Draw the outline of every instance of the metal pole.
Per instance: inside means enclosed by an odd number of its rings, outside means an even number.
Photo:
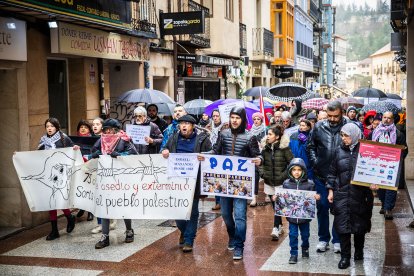
[[[173,62],[174,86],[174,98],[177,103],[178,101],[178,84],[177,67],[177,44],[176,37],[177,36],[173,35]]]

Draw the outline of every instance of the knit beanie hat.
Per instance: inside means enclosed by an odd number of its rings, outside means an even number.
[[[252,115],[252,119],[256,118],[254,117],[259,117],[263,122],[264,118],[264,117],[262,113],[260,112],[256,112]]]

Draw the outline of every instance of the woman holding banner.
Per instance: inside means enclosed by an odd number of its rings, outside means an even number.
[[[108,119],[104,121],[103,128],[103,133],[101,137],[95,144],[92,149],[91,158],[99,158],[99,156],[103,154],[107,154],[114,158],[118,156],[132,155],[136,155],[137,152],[130,138],[121,130],[122,126],[118,120],[114,119]],[[109,239],[110,223],[110,219],[102,219],[102,234],[101,238],[95,245],[95,249],[101,249],[106,247],[110,245]],[[124,219],[125,224],[126,228],[126,234],[125,243],[130,243],[134,241],[134,232],[131,226],[131,219]]]
[[[52,149],[69,147],[73,147],[74,150],[78,150],[79,146],[74,145],[71,139],[65,134],[60,130],[60,124],[57,118],[51,118],[46,119],[45,124],[46,134],[41,137],[38,147],[38,150],[47,150]],[[46,240],[53,240],[60,237],[57,225],[57,210],[50,210],[49,212],[52,230],[46,238]],[[70,209],[62,209],[63,212],[67,219],[67,233],[71,233],[75,227],[75,216],[71,214]]]
[[[351,248],[351,234],[354,234],[354,244],[355,250],[354,257],[354,261],[363,260],[363,251],[365,238],[365,234],[371,231],[371,220],[373,205],[373,194],[369,187],[353,185],[351,183],[354,168],[355,168],[358,155],[359,145],[358,141],[361,136],[361,130],[355,123],[348,123],[342,127],[341,131],[342,145],[336,149],[333,162],[331,164],[326,185],[329,190],[328,201],[333,204],[334,224],[335,229],[339,235],[341,251],[341,259],[338,265],[338,269],[345,269],[350,266]]]

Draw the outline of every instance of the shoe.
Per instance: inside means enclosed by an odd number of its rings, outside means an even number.
[[[132,243],[134,240],[134,230],[132,229],[130,230],[126,230],[125,235],[126,233],[125,242],[126,243]]]
[[[177,227],[176,222],[175,220],[169,220],[170,226],[171,227]]]
[[[101,238],[95,245],[95,249],[101,249],[106,247],[110,245],[109,239],[109,235],[103,234],[102,234]]]
[[[384,214],[385,212],[385,211],[382,207],[379,212],[379,214]]]
[[[280,235],[278,227],[274,227],[272,231],[271,236],[273,241],[278,241],[279,239],[279,233]]]
[[[243,249],[239,248],[235,248],[234,251],[233,256],[233,260],[241,260],[243,257]]]
[[[116,229],[117,224],[117,220],[113,219],[115,220],[111,220],[110,226],[110,230],[112,230]]]
[[[97,225],[96,227],[91,230],[92,235],[93,234],[97,234],[101,232],[102,232],[102,225]]]
[[[67,216],[67,227],[66,231],[67,233],[71,233],[75,227],[75,223],[76,219],[74,215],[70,214],[72,215]]]
[[[328,243],[323,241],[321,241],[317,244],[316,249],[317,247],[317,252],[319,253],[324,252],[329,249]]]
[[[255,195],[254,194],[253,199],[250,204],[250,207],[256,207],[257,205],[257,196]]]
[[[289,264],[296,264],[297,262],[298,256],[294,255],[291,255],[289,259]]]
[[[302,258],[309,258],[309,249],[307,248],[302,248]]]
[[[334,250],[333,249],[334,253],[340,253],[341,251],[340,243],[335,243],[333,244]]]
[[[85,211],[80,209],[77,214],[76,217],[79,218],[83,216]]]
[[[181,232],[179,240],[179,246],[182,247],[184,246],[184,234]]]
[[[393,220],[393,218],[392,211],[390,210],[385,210],[384,216],[386,220]]]
[[[183,252],[186,253],[192,252],[193,248],[192,245],[186,244],[185,243],[182,249]]]
[[[235,246],[233,240],[230,240],[228,244],[228,250],[231,251],[235,250]]]
[[[60,237],[60,236],[57,226],[57,221],[51,221],[52,229],[52,230],[48,235],[46,238],[46,240],[55,240],[55,239]]]
[[[349,267],[350,265],[350,258],[342,257],[341,258],[341,259],[338,264],[338,268],[341,269],[345,269]]]
[[[212,209],[212,210],[217,211],[215,210],[220,210],[221,208],[220,204],[216,204]]]
[[[363,260],[364,258],[363,254],[363,250],[355,250],[354,256],[354,260],[356,261]]]
[[[92,221],[94,217],[94,215],[90,212],[88,212],[87,221]]]

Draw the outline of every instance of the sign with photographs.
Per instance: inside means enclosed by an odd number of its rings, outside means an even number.
[[[361,139],[355,171],[351,183],[357,185],[370,186],[371,184],[375,184],[384,189],[397,190],[401,171],[401,163],[403,146],[389,144],[370,141],[362,141]]]
[[[316,210],[316,203],[315,196],[316,192],[312,191],[297,190],[278,188],[275,191],[276,200],[275,203],[275,215],[293,218],[304,219],[310,219],[315,218]]]
[[[255,166],[251,161],[252,159],[243,157],[231,156],[205,155],[205,161],[201,161],[201,195],[210,195],[248,199],[252,199],[253,197],[255,181]]]

